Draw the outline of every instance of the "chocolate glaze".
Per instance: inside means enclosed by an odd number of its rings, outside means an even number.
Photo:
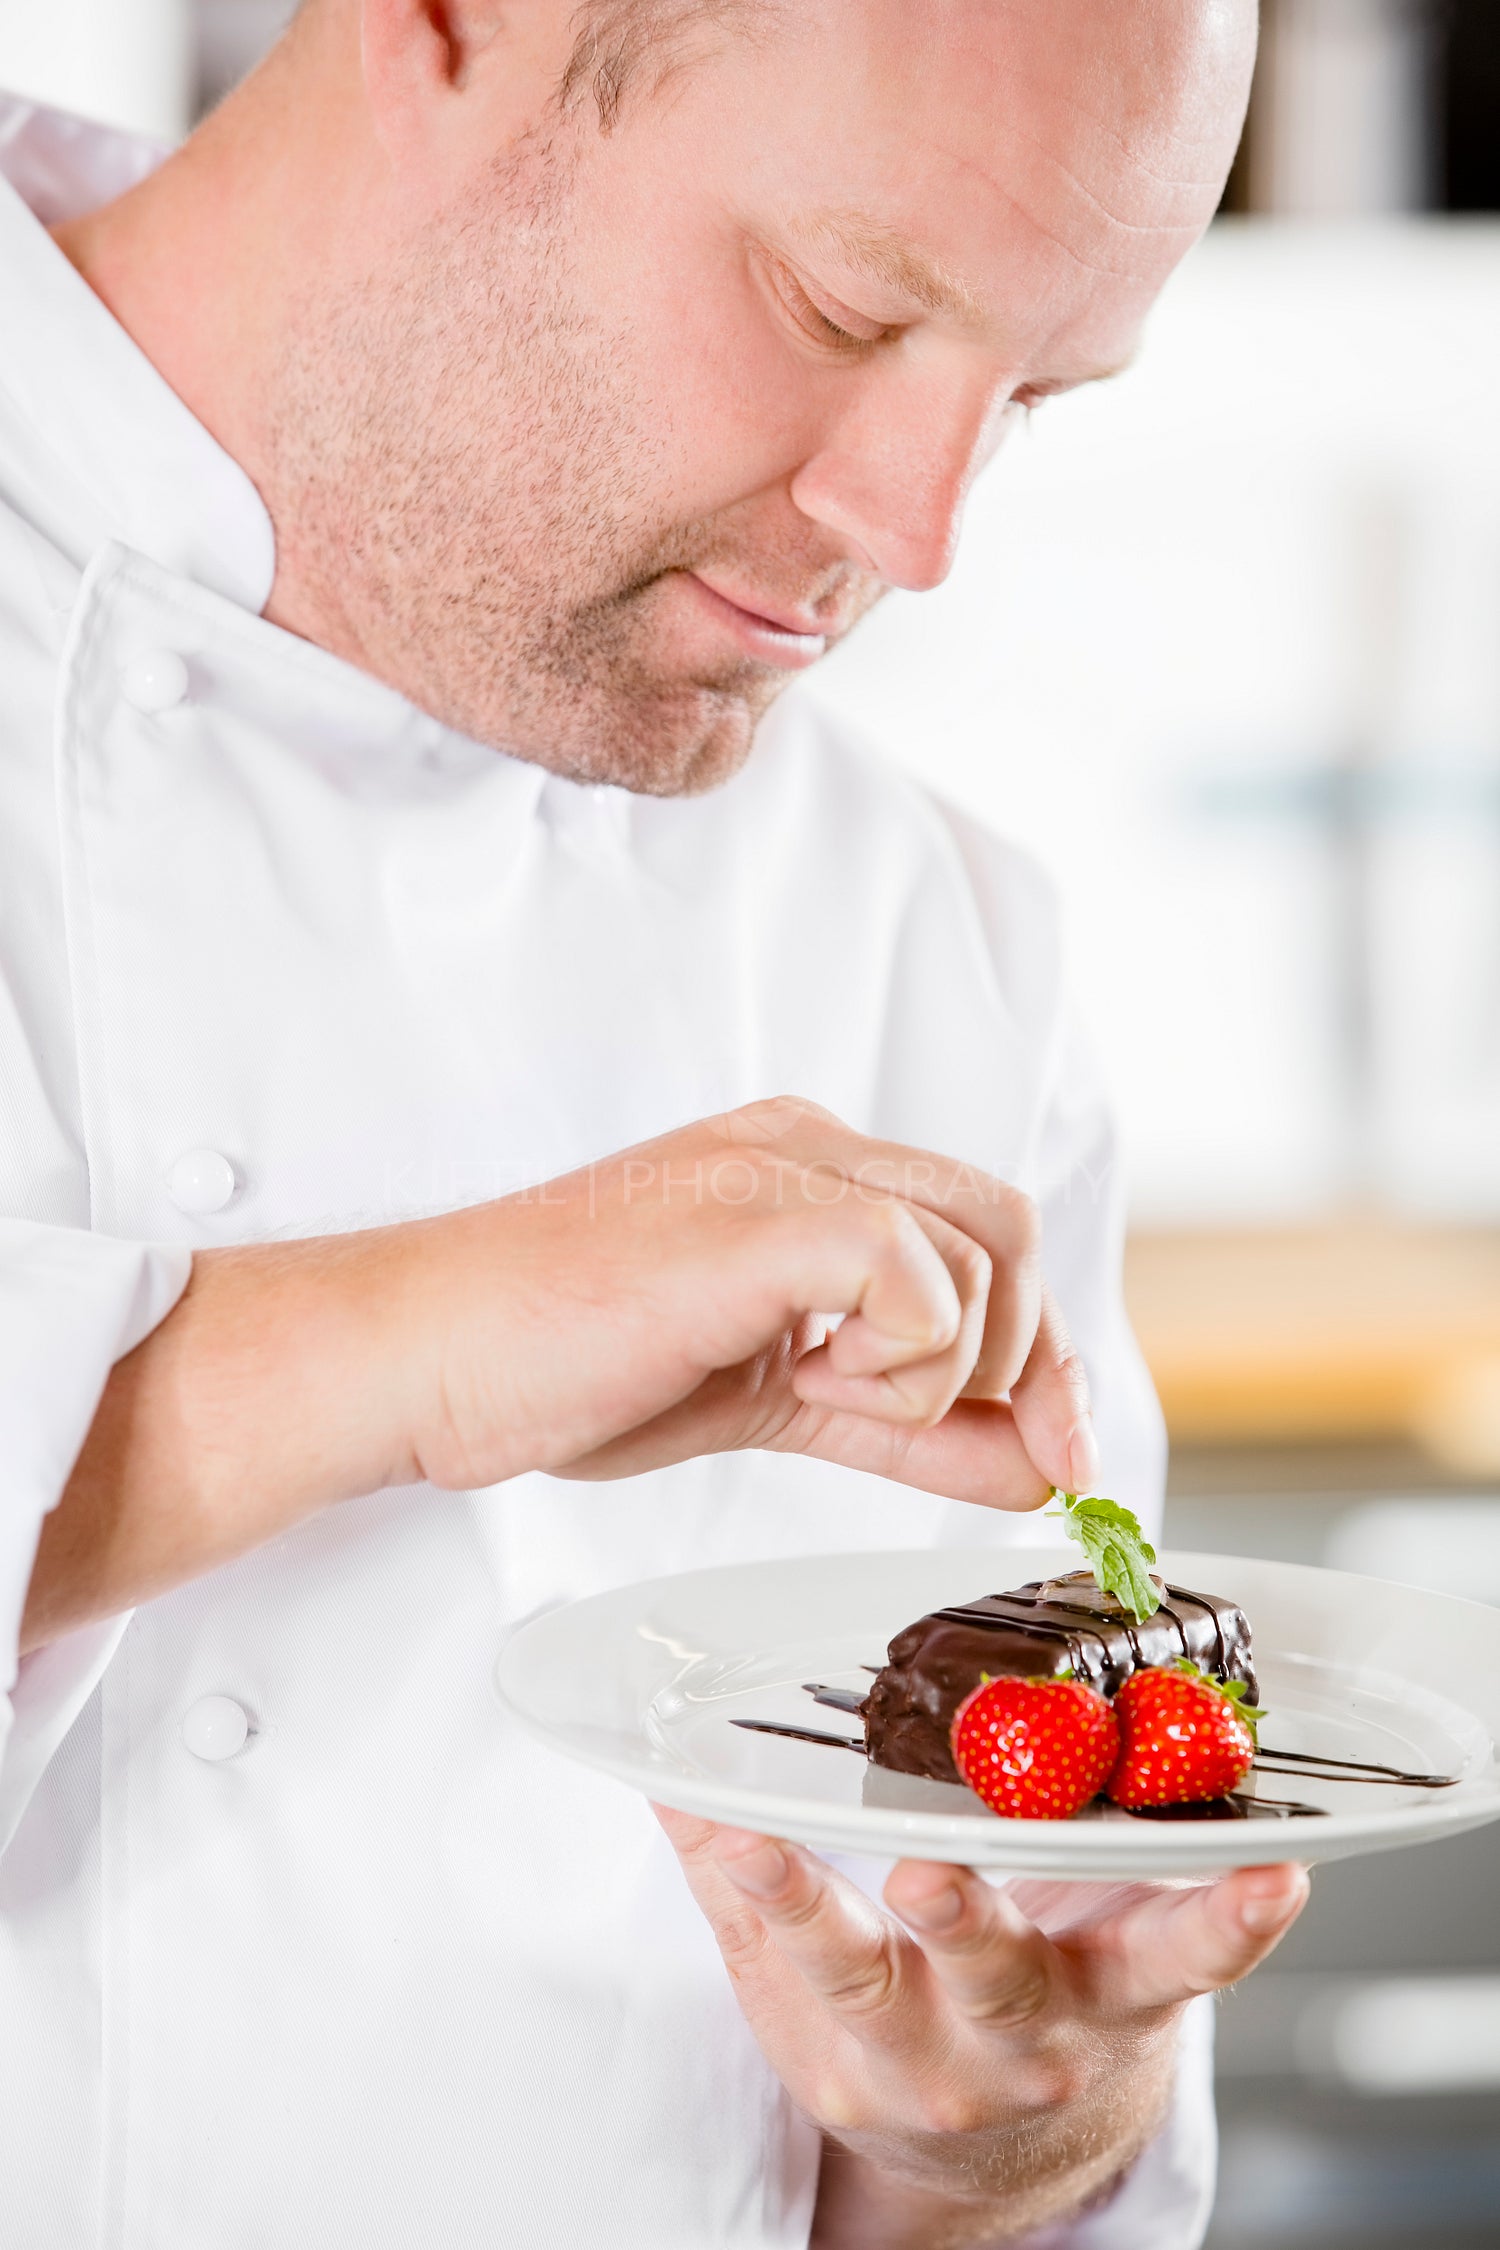
[[[1140,1623],[1112,1596],[1101,1591],[1090,1572],[1084,1570],[932,1613],[898,1633],[864,1703],[868,1755],[887,1769],[958,1782],[947,1739],[954,1712],[984,1675],[1050,1677],[1066,1672],[1109,1695],[1138,1667],[1164,1665],[1186,1655],[1220,1680],[1244,1681],[1248,1702],[1257,1700],[1248,1622],[1238,1604],[1161,1582],[1162,1604],[1152,1617]]]

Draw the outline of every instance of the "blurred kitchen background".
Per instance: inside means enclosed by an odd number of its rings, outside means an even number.
[[[1129,376],[1039,414],[976,494],[960,565],[937,595],[897,599],[819,675],[816,690],[947,795],[1038,850],[1064,886],[1080,987],[1122,1105],[1133,1191],[1131,1300],[1174,1432],[1169,1534],[1177,1544],[1330,1563],[1500,1603],[1500,0],[1270,0],[1251,119],[1220,222],[1170,291]],[[1274,1962],[1221,2009],[1223,2179],[1210,2250],[1471,2250],[1500,2243],[1500,1827],[1468,1839],[1321,1871],[1305,1918]],[[169,139],[235,81],[292,12],[287,0],[9,0],[0,14],[0,82]]]

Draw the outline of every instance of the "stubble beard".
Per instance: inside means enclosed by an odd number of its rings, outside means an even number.
[[[723,524],[664,520],[658,495],[671,492],[671,428],[620,372],[621,352],[571,288],[563,230],[569,179],[555,150],[514,159],[473,212],[445,216],[394,270],[389,260],[288,324],[288,342],[268,395],[261,481],[278,535],[277,587],[268,615],[359,664],[457,731],[573,779],[665,795],[701,792],[728,778],[747,757],[757,722],[785,681],[774,669],[743,658],[687,675],[655,653],[669,575],[710,564],[729,547]]]

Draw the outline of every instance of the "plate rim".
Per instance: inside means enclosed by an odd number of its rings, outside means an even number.
[[[514,1653],[534,1628],[539,1634],[561,1615],[617,1606],[631,1596],[642,1610],[656,1591],[707,1579],[730,1580],[769,1570],[945,1557],[1001,1567],[1068,1552],[1065,1542],[1021,1546],[959,1544],[831,1550],[787,1557],[749,1557],[631,1581],[532,1612],[507,1632],[491,1669],[492,1688],[500,1703],[526,1732],[558,1753],[668,1807],[759,1832],[795,1835],[815,1848],[886,1859],[896,1837],[911,1856],[1027,1872],[1065,1872],[1086,1880],[1118,1869],[1138,1876],[1156,1867],[1163,1877],[1211,1868],[1329,1857],[1318,1844],[1342,1846],[1332,1857],[1365,1855],[1439,1840],[1500,1818],[1500,1743],[1483,1717],[1453,1696],[1491,1740],[1491,1765],[1468,1778],[1486,1791],[1453,1799],[1435,1792],[1421,1810],[1415,1835],[1408,1822],[1370,1814],[1294,1816],[1284,1823],[1205,1827],[999,1819],[984,1812],[943,1813],[829,1804],[647,1765],[645,1732],[640,1733],[641,1760],[632,1774],[629,1759],[580,1742],[572,1724],[554,1722],[510,1690]],[[1229,1578],[1237,1568],[1337,1581],[1352,1590],[1365,1585],[1474,1615],[1500,1635],[1500,1610],[1462,1596],[1313,1564],[1184,1548],[1163,1548],[1158,1567],[1177,1578],[1180,1563],[1206,1562]]]

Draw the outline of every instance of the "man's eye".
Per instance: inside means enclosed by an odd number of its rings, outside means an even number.
[[[866,320],[830,299],[826,306],[819,304],[790,269],[773,260],[771,268],[779,296],[798,326],[816,342],[841,353],[861,352],[895,332],[889,325]]]

